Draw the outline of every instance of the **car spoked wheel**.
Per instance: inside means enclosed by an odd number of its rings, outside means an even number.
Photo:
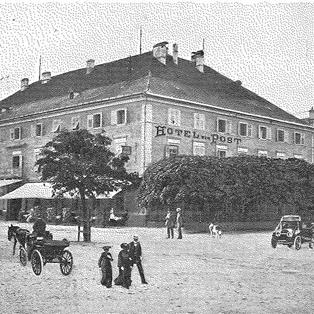
[[[19,255],[20,262],[22,266],[26,266],[27,262],[27,253],[24,247],[20,246]]]
[[[301,246],[301,238],[300,236],[296,236],[294,242],[294,247],[296,250],[300,250]]]

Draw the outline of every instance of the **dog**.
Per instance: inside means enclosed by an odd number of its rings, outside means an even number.
[[[222,236],[222,230],[220,226],[218,225],[216,225],[212,223],[210,224],[209,225],[209,232],[210,236],[217,238],[221,238]]]

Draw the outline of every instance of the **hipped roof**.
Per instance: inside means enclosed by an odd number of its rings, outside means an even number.
[[[168,55],[166,66],[153,57],[152,52],[142,54],[95,66],[91,74],[86,74],[86,68],[84,68],[54,76],[46,85],[38,81],[33,83],[24,91],[19,91],[0,102],[0,107],[13,108],[8,111],[0,114],[0,120],[50,110],[77,106],[81,104],[99,100],[103,100],[131,96],[137,94],[149,94],[172,98],[180,99],[184,101],[201,103],[208,107],[213,106],[223,109],[236,111],[264,117],[307,125],[305,121],[299,119],[235,82],[207,66],[204,66],[204,74],[197,70],[193,62],[180,58],[177,65],[172,61],[172,56]],[[78,92],[79,96],[69,100],[69,91]]]

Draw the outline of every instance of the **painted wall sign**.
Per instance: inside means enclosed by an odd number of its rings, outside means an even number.
[[[237,138],[232,136],[228,136],[222,135],[215,133],[209,135],[202,135],[200,134],[196,131],[185,130],[181,129],[177,129],[165,126],[155,126],[156,130],[156,134],[155,137],[171,135],[182,137],[185,137],[195,139],[199,139],[208,140],[212,142],[210,143],[215,143],[219,142],[224,143],[234,143],[238,144],[241,142],[241,138]]]

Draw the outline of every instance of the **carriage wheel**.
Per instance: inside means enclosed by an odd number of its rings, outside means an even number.
[[[69,275],[72,269],[73,263],[73,257],[70,251],[66,250],[65,249],[62,253],[62,255],[60,258],[60,269],[62,274],[65,275]]]
[[[31,258],[31,263],[33,271],[35,274],[36,275],[40,275],[43,267],[43,260],[41,254],[38,250],[34,250],[32,253]]]
[[[27,253],[24,247],[22,246],[20,246],[19,255],[20,262],[22,266],[26,266],[27,262]]]

